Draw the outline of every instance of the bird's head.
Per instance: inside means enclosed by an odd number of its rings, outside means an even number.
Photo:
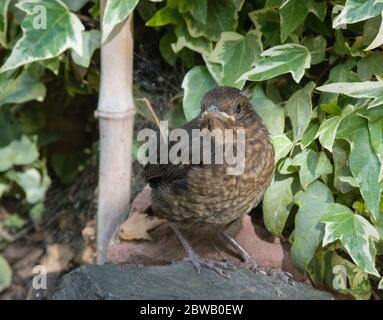
[[[202,118],[202,122],[205,123],[210,130],[221,127],[222,128],[237,128],[246,127],[246,123],[253,121],[257,118],[257,116],[247,96],[240,89],[229,87],[221,86],[211,90],[204,95],[201,105]]]

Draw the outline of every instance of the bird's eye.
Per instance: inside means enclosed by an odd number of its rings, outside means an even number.
[[[235,112],[237,113],[241,113],[242,108],[241,107],[240,103],[238,103],[235,108]]]

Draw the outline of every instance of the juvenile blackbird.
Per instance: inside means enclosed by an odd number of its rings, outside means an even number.
[[[197,255],[181,233],[182,228],[192,228],[208,224],[233,246],[241,256],[253,269],[258,270],[262,269],[246,251],[230,236],[224,232],[225,228],[251,211],[261,200],[274,175],[274,149],[267,130],[258,114],[254,110],[249,100],[243,92],[235,88],[227,87],[218,87],[206,93],[202,100],[201,107],[201,113],[193,120],[182,127],[191,135],[192,129],[232,129],[235,135],[239,128],[245,130],[245,160],[243,173],[239,175],[229,175],[227,171],[228,163],[214,164],[214,153],[211,154],[212,164],[190,162],[193,147],[189,146],[190,156],[189,160],[179,164],[147,164],[144,169],[145,178],[152,188],[152,213],[169,221],[172,228],[185,248],[190,260],[199,272],[201,267],[206,267],[215,271],[224,276],[230,277],[225,270],[233,267],[227,263],[206,259]],[[168,151],[175,143],[169,142]]]

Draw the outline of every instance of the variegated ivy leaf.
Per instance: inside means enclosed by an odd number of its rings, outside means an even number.
[[[333,203],[334,199],[331,190],[323,183],[317,180],[308,187],[306,191],[302,191],[296,194],[294,201],[298,204],[299,208],[295,218],[295,223],[294,238],[291,250],[293,260],[296,266],[301,270],[305,270],[305,269],[313,258],[318,247],[323,239],[324,231],[324,226],[321,222],[321,218],[324,214],[329,206]]]
[[[182,23],[182,16],[179,11],[178,9],[178,5],[177,1],[172,0],[168,0],[166,5],[156,12],[155,13],[146,23],[147,26],[153,27],[157,27],[164,26],[168,24],[172,24],[179,25]]]
[[[83,66],[81,67],[87,68],[89,67],[92,56],[95,51],[96,50],[100,47],[101,43],[101,33],[97,30],[89,30],[91,31],[86,31],[82,33],[83,39],[83,51],[81,55],[80,55],[74,51],[71,53],[73,61],[78,65]]]
[[[244,80],[259,81],[267,80],[282,74],[291,73],[294,80],[298,83],[304,75],[305,69],[310,68],[311,59],[311,55],[308,49],[301,45],[290,43],[287,44],[275,46],[265,51],[261,54],[261,58],[253,69],[243,74],[239,80],[240,81]]]
[[[262,44],[260,40],[260,34],[255,31],[251,31],[244,36],[234,32],[225,32],[221,34],[221,36],[214,49],[209,56],[209,60],[214,63],[221,64],[222,66],[222,74],[221,79],[222,85],[236,87],[242,89],[245,84],[246,80],[237,81],[241,75],[253,67],[260,57],[260,53],[262,52]]]
[[[191,37],[188,31],[184,25],[181,25],[176,28],[175,32],[177,39],[177,41],[171,45],[172,49],[176,53],[180,52],[185,47],[190,49],[203,55],[209,55],[212,50],[212,43],[208,40],[206,38],[202,37],[197,38]]]
[[[315,138],[319,137],[319,140],[322,146],[331,152],[332,152],[332,148],[336,137],[336,133],[339,126],[342,120],[350,113],[354,110],[353,105],[349,105],[344,108],[340,116],[335,116],[325,119],[320,126]]]
[[[379,283],[378,288],[378,289],[383,290],[383,277],[382,277]]]
[[[383,81],[365,81],[363,82],[343,82],[333,83],[321,86],[317,88],[320,91],[344,94],[351,97],[360,98],[373,99],[369,104],[369,109],[383,104]]]
[[[359,184],[360,192],[365,201],[367,207],[371,213],[373,220],[377,221],[381,215],[379,207],[381,192],[383,184],[379,182],[380,161],[373,149],[371,145],[367,119],[360,116],[354,111],[345,117],[339,126],[336,138],[346,140],[350,145],[351,149],[349,157],[349,164],[352,174]]]
[[[46,93],[46,89],[43,83],[33,77],[28,68],[19,73],[12,71],[5,72],[0,74],[0,107],[5,104],[16,103],[22,103],[27,101],[34,100],[43,101]]]
[[[272,141],[274,146],[275,152],[275,160],[276,164],[280,159],[282,159],[287,156],[293,146],[293,143],[286,135],[283,134],[272,137]]]
[[[7,47],[7,22],[8,12],[8,8],[10,1],[11,0],[2,0],[4,1],[0,2],[0,46],[5,47]]]
[[[238,13],[236,7],[233,2],[233,0],[208,0],[208,8],[207,12],[206,23],[202,23],[194,18],[190,13],[185,13],[184,16],[190,35],[194,37],[198,37],[203,36],[212,41],[218,41],[219,38],[222,32],[229,31],[235,31],[237,25],[238,17]]]
[[[206,23],[206,20],[208,12],[207,13],[208,7],[208,0],[196,0],[192,1],[188,0],[180,0],[178,6],[179,4],[179,10],[182,14],[183,13],[189,12],[193,17],[195,19],[204,24]]]
[[[380,15],[383,10],[383,3],[379,2],[376,2],[376,0],[347,0],[344,7],[341,12],[333,21],[333,28],[337,28],[341,26],[346,24],[350,24],[365,20]]]
[[[257,85],[253,91],[250,101],[252,105],[255,110],[261,117],[263,122],[269,131],[270,135],[273,137],[278,135],[282,135],[284,131],[285,121],[284,112],[282,107],[276,104],[270,99],[266,96],[261,86]]]
[[[1,67],[0,72],[3,72],[14,69],[22,65],[36,61],[48,59],[58,56],[67,49],[71,48],[80,54],[82,53],[82,32],[85,28],[75,14],[71,13],[67,7],[59,0],[26,0],[16,4],[17,7],[24,11],[26,15],[22,22],[23,36],[16,43],[10,55],[3,66]]]
[[[259,30],[262,34],[262,40],[265,48],[272,46],[274,46],[280,43],[280,20],[278,10],[275,8],[263,8],[249,13],[249,17],[252,21],[258,31]]]
[[[68,7],[71,11],[79,11],[84,5],[90,1],[91,0],[63,0],[63,1]]]
[[[283,179],[282,177],[276,177],[266,192],[263,201],[263,219],[266,227],[272,234],[276,236],[280,236],[283,230],[288,217],[290,212],[291,207],[293,203],[293,194],[292,189],[293,177],[288,177]]]
[[[8,263],[2,255],[0,255],[0,293],[11,285],[12,277],[12,270],[9,265]]]
[[[372,50],[382,45],[383,43],[383,12],[382,10],[381,17],[381,22],[380,27],[376,36],[374,39],[365,50]]]
[[[325,223],[325,232],[323,242],[323,247],[339,239],[342,246],[348,253],[359,268],[368,273],[379,277],[379,274],[375,267],[375,257],[376,251],[372,242],[379,240],[379,235],[376,229],[363,217],[357,214],[354,214],[348,207],[334,203],[327,208],[327,212],[321,218],[321,222]]]
[[[193,68],[186,74],[182,84],[182,88],[184,89],[183,108],[187,122],[193,119],[200,113],[201,109],[200,105],[202,98],[206,92],[213,88],[217,85],[216,83],[205,66],[198,66]]]
[[[305,189],[314,181],[318,178],[323,175],[332,174],[332,166],[330,161],[327,157],[325,152],[316,152],[310,149],[306,149],[294,157],[292,165],[300,167],[299,174],[301,185]]]
[[[312,93],[315,87],[315,82],[309,82],[304,88],[297,91],[290,97],[286,104],[285,109],[286,113],[289,118],[292,125],[294,140],[297,141],[301,139],[309,124],[311,120],[312,114]]]
[[[102,42],[105,42],[116,25],[120,23],[126,19],[133,11],[137,4],[138,4],[139,0],[107,0],[105,8],[102,23]]]
[[[322,22],[326,16],[327,7],[327,3],[324,1],[307,0],[303,1],[299,0],[287,0],[280,6],[281,28],[281,43],[285,42],[289,35],[299,27],[304,21],[308,13],[314,13]]]

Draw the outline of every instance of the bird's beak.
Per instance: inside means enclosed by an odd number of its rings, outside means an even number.
[[[208,112],[214,113],[219,112],[219,108],[215,105],[211,105],[205,110]]]

